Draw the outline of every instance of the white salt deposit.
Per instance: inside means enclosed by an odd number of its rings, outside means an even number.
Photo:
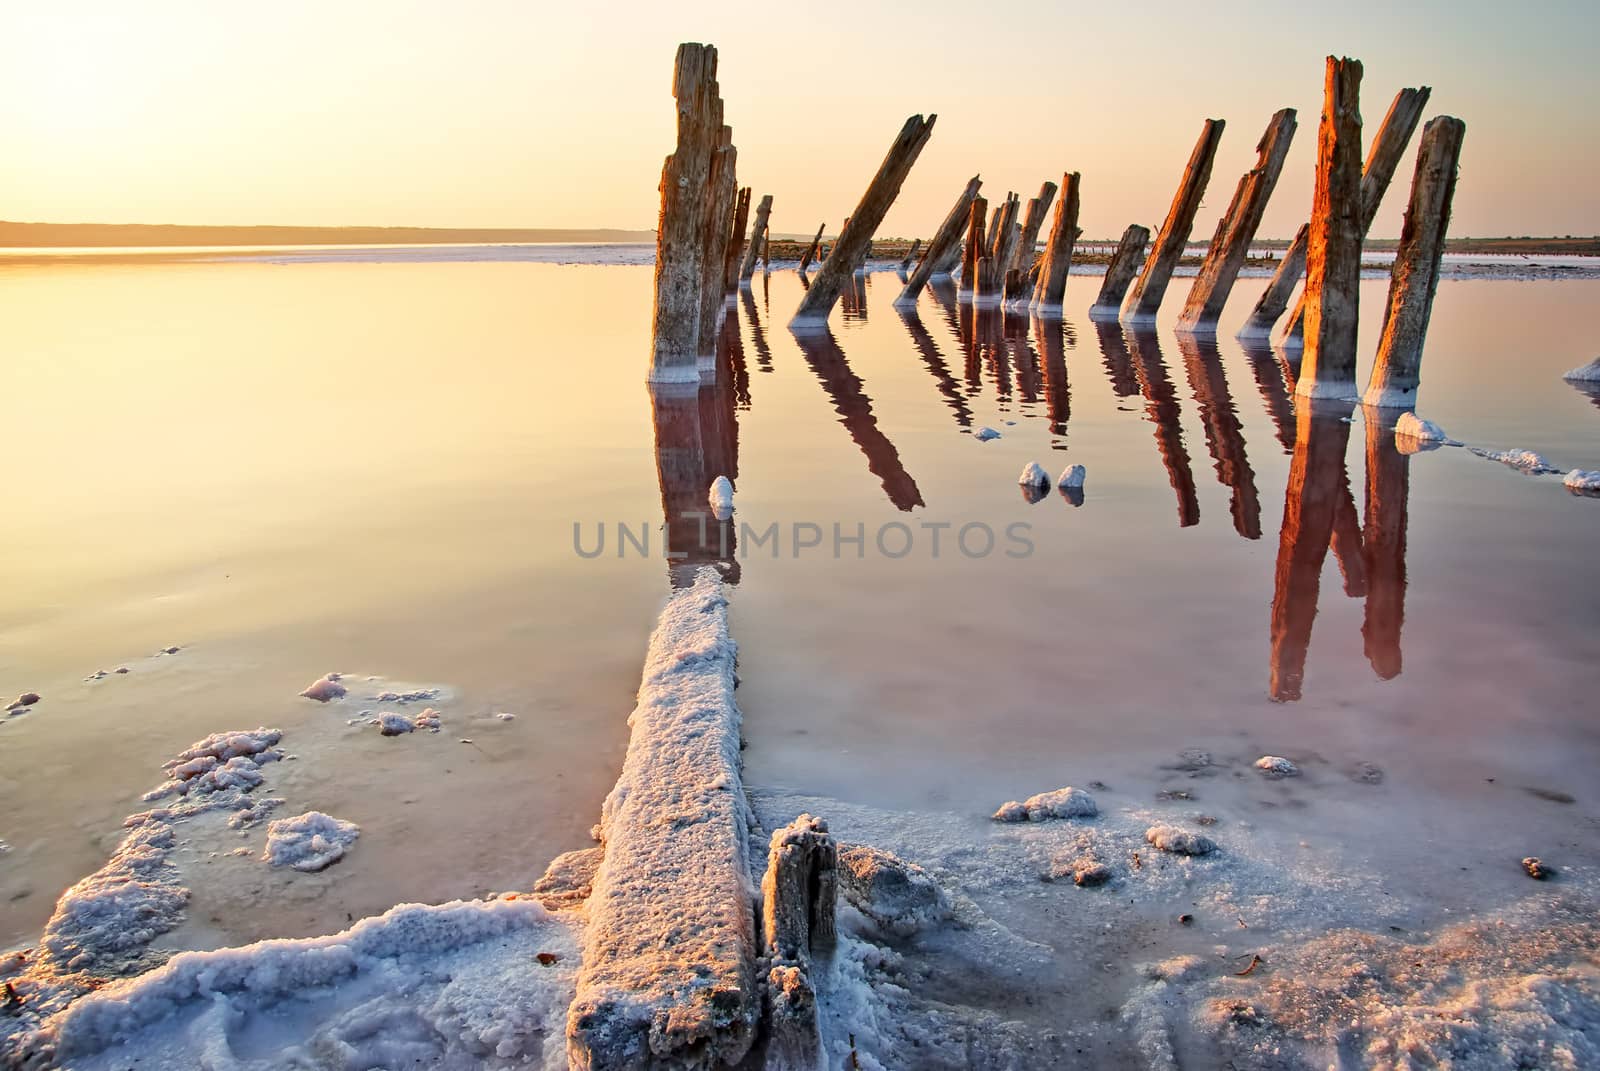
[[[283,758],[283,752],[274,746],[282,739],[281,730],[262,728],[251,731],[232,731],[211,734],[163,765],[168,781],[144,794],[144,800],[151,801],[173,795],[200,796],[227,789],[247,791],[262,782],[258,767]]]
[[[376,716],[375,723],[383,736],[392,736],[413,732],[417,726],[413,719],[404,714],[395,712],[381,712]]]
[[[384,690],[371,697],[375,702],[404,704],[416,702],[429,702],[439,699],[442,690],[436,688],[422,688],[403,691]]]
[[[724,475],[718,475],[711,485],[708,496],[709,502],[714,516],[720,520],[724,520],[733,513],[734,505],[734,489],[728,478]]]
[[[1255,761],[1254,766],[1268,777],[1279,778],[1297,776],[1300,772],[1297,766],[1287,758],[1271,755],[1264,755]]]
[[[1566,488],[1576,494],[1593,495],[1600,495],[1600,470],[1589,470],[1573,469],[1566,474],[1563,481]]]
[[[1019,484],[1025,487],[1034,488],[1042,487],[1047,491],[1051,484],[1051,478],[1045,469],[1038,462],[1030,462],[1022,471],[1018,480]]]
[[[1519,449],[1500,451],[1491,451],[1475,447],[1469,447],[1469,451],[1479,456],[1503,464],[1529,475],[1536,475],[1558,471],[1543,457],[1534,451]]]
[[[1062,474],[1058,482],[1058,490],[1077,489],[1084,487],[1086,475],[1086,467],[1080,464],[1076,464],[1068,467]]]
[[[980,426],[973,434],[976,439],[980,441],[988,441],[1001,438],[1001,433],[992,427],[986,426]]]
[[[1433,422],[1421,419],[1411,412],[1401,414],[1395,425],[1395,434],[1398,446],[1404,451],[1407,445],[1406,440],[1410,440],[1414,443],[1432,443],[1445,444],[1450,442],[1443,429]]]
[[[1169,825],[1156,825],[1146,831],[1145,838],[1148,843],[1162,851],[1183,855],[1206,855],[1215,851],[1217,847],[1216,843],[1204,835]]]
[[[299,695],[324,703],[334,699],[343,698],[347,693],[347,689],[340,681],[340,674],[334,673],[329,673],[311,684]]]
[[[354,823],[333,818],[321,812],[312,811],[294,817],[272,821],[268,827],[266,844],[262,859],[275,867],[288,865],[298,871],[311,872],[319,871],[341,859],[359,836],[359,827]]]
[[[494,715],[497,720],[508,722],[513,720],[517,717],[514,713],[506,712],[499,712]]]
[[[1563,379],[1570,382],[1600,382],[1600,356],[1587,364],[1564,373]]]
[[[1069,786],[1063,788],[1033,795],[1023,802],[1010,801],[1002,805],[992,816],[994,820],[1005,822],[1017,822],[1026,821],[1039,822],[1048,820],[1098,816],[1099,810],[1094,798],[1086,791]]]

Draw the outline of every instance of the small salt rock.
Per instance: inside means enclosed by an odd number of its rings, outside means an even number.
[[[1281,778],[1297,776],[1300,772],[1297,766],[1289,760],[1280,756],[1264,755],[1254,763],[1255,767],[1271,778]]]
[[[1030,462],[1022,471],[1018,479],[1019,484],[1025,487],[1041,487],[1048,489],[1051,483],[1050,477],[1044,468],[1036,462]]]
[[[499,712],[494,715],[497,720],[508,722],[516,719],[516,715],[514,713],[506,712]]]
[[[182,649],[177,646],[168,646],[170,647],[163,648],[161,653],[168,655],[175,655]]]
[[[725,520],[732,514],[734,507],[734,492],[732,484],[725,475],[720,475],[713,481],[708,494],[708,499],[714,516],[720,520]]]
[[[1004,822],[1023,822],[1028,820],[1027,808],[1020,801],[1007,801],[992,816],[992,820]]]
[[[347,694],[347,689],[340,683],[336,674],[329,674],[317,680],[300,693],[301,696],[323,703],[343,697]]]
[[[1086,476],[1085,466],[1079,464],[1071,466],[1064,471],[1059,479],[1058,484],[1058,489],[1082,489]]]
[[[1165,825],[1160,825],[1149,828],[1145,836],[1146,841],[1161,851],[1185,855],[1207,855],[1218,849],[1216,843],[1203,835]]]
[[[984,426],[980,426],[974,433],[974,437],[980,441],[989,441],[1001,438],[1001,433],[992,427]]]
[[[1530,878],[1537,880],[1545,880],[1555,876],[1556,870],[1543,863],[1538,857],[1530,856],[1521,860],[1521,865]]]
[[[1074,884],[1080,887],[1096,887],[1106,884],[1112,877],[1112,871],[1103,864],[1094,860],[1079,860],[1073,864],[1072,875]]]

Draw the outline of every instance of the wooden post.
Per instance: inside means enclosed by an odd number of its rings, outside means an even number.
[[[1055,216],[1034,291],[1032,305],[1036,312],[1042,315],[1058,315],[1062,310],[1065,287],[1070,269],[1074,243],[1078,233],[1077,223],[1080,209],[1080,175],[1076,172],[1064,174],[1061,200],[1057,203]]]
[[[1258,158],[1256,165],[1241,178],[1228,211],[1221,219],[1178,322],[1178,327],[1192,331],[1213,330],[1245,260],[1281,171],[1296,129],[1296,110],[1288,107],[1274,114],[1257,146]]]
[[[1145,263],[1143,272],[1134,283],[1123,306],[1123,317],[1137,321],[1153,322],[1173,273],[1183,254],[1209,178],[1214,158],[1225,124],[1223,120],[1208,119],[1194,148],[1167,216]]]
[[[1010,266],[1027,273],[1033,263],[1039,234],[1046,216],[1052,205],[1059,187],[1053,182],[1047,181],[1042,184],[1038,197],[1030,199],[1022,228],[1020,241]]]
[[[817,254],[825,227],[825,223],[820,225],[818,230],[812,242],[808,247],[802,257],[798,271],[803,274],[810,265]]]
[[[762,247],[761,258],[763,274],[770,274],[770,224],[763,228],[762,239]]]
[[[1118,315],[1126,292],[1136,273],[1150,235],[1148,228],[1133,223],[1125,231],[1107,269],[1098,297],[1089,311],[1090,317],[1114,318]]]
[[[1009,192],[1002,210],[999,226],[990,237],[992,245],[990,255],[994,261],[997,280],[1001,279],[1009,268],[1016,248],[1020,239],[1020,225],[1016,219],[1021,207],[1019,195]]]
[[[1446,115],[1431,119],[1424,128],[1410,198],[1393,267],[1387,307],[1377,357],[1363,402],[1368,406],[1414,406],[1418,386],[1421,355],[1437,285],[1465,128],[1463,121]]]
[[[1248,318],[1237,334],[1239,340],[1268,338],[1273,325],[1286,309],[1290,298],[1304,271],[1310,226],[1303,223],[1283,256],[1274,275]]]
[[[725,267],[737,196],[736,174],[736,149],[732,146],[732,128],[723,125],[718,147],[711,160],[707,193],[710,201],[706,223],[706,254],[702,265],[700,318],[697,353],[698,363],[702,371],[716,372],[715,360],[721,325],[727,310],[724,287]]]
[[[921,247],[921,240],[919,238],[914,240],[908,252],[900,265],[900,270],[903,272],[908,271],[915,260]]]
[[[767,1007],[770,1031],[769,1049],[763,1066],[799,1069],[821,1067],[821,1038],[812,968],[813,955],[831,948],[835,941],[835,915],[838,889],[837,846],[824,821],[803,813],[791,824],[772,833],[768,865],[763,881],[763,935],[771,964],[767,979]]]
[[[678,47],[672,90],[677,103],[677,141],[674,153],[665,159],[660,186],[661,204],[658,222],[650,381],[665,382],[697,380],[704,259],[706,255],[711,159],[721,141],[723,110],[716,78],[717,60],[715,47],[687,42]]]
[[[1359,303],[1362,199],[1361,190],[1361,121],[1358,96],[1363,67],[1359,61],[1328,56],[1326,63],[1325,100],[1320,122],[1315,190],[1307,259],[1305,352],[1296,386],[1297,396],[1312,398],[1353,398]]]
[[[982,306],[993,306],[999,304],[1005,269],[1016,232],[1015,218],[1020,202],[1015,193],[1008,193],[1005,203],[996,209],[995,216],[990,232],[987,236],[989,243],[987,251],[981,251],[977,283],[976,300]]]
[[[731,294],[737,290],[738,280],[738,271],[742,263],[745,229],[747,225],[752,189],[744,186],[739,192],[732,229],[726,255],[725,292]]]
[[[1364,240],[1381,205],[1383,198],[1431,94],[1430,87],[1403,88],[1397,93],[1373,141],[1361,180],[1362,235]],[[1305,298],[1303,292],[1287,325],[1283,341],[1287,345],[1303,345]]]
[[[952,250],[959,251],[961,235],[968,222],[972,204],[981,186],[981,178],[975,175],[969,182],[931,240],[922,259],[912,273],[896,302],[898,304],[915,304],[924,286],[938,271]]]
[[[749,280],[753,277],[755,265],[762,246],[762,241],[770,213],[773,199],[772,195],[764,195],[756,209],[754,221],[750,231],[750,240],[745,252],[739,275],[741,283]]]
[[[802,325],[815,326],[825,322],[858,260],[869,246],[873,234],[896,197],[907,175],[930,136],[937,117],[916,115],[908,119],[886,155],[844,230],[837,238],[832,252],[803,298],[790,324],[791,328]]]
[[[959,288],[959,295],[964,300],[970,300],[975,291],[979,264],[984,244],[984,220],[988,213],[986,198],[975,196],[970,203],[967,233],[963,254],[962,272]]]

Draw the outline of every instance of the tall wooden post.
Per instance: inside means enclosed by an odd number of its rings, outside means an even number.
[[[1029,200],[1019,243],[1009,266],[1027,272],[1032,265],[1040,231],[1052,205],[1059,186],[1053,182],[1047,181],[1042,184],[1038,196]]]
[[[737,290],[739,269],[742,263],[745,229],[747,224],[752,190],[748,186],[739,190],[730,238],[726,254],[724,284],[726,293],[731,294]]]
[[[739,275],[741,282],[748,281],[753,277],[755,265],[761,251],[763,236],[766,230],[773,200],[771,194],[763,196],[756,210],[749,243],[746,248]]]
[[[937,117],[916,115],[908,119],[886,155],[848,223],[835,242],[833,250],[802,299],[790,326],[815,326],[825,323],[844,286],[871,242],[872,236],[895,199],[906,177],[930,136]]]
[[[1091,317],[1114,318],[1118,315],[1126,292],[1136,274],[1150,236],[1149,229],[1139,224],[1132,224],[1125,231],[1106,271],[1099,294],[1089,313]]]
[[[1359,111],[1360,61],[1330,56],[1326,60],[1325,99],[1320,121],[1315,191],[1308,247],[1306,345],[1296,389],[1297,396],[1312,398],[1353,398],[1358,319],[1361,246],[1361,117]]]
[[[1465,127],[1461,120],[1441,115],[1429,121],[1423,132],[1409,203],[1393,267],[1386,312],[1375,365],[1363,400],[1368,406],[1414,406],[1418,386],[1421,355],[1437,285]]]
[[[672,90],[677,103],[677,141],[674,153],[665,159],[660,186],[661,204],[658,226],[650,381],[657,382],[698,380],[697,362],[701,324],[702,273],[705,255],[711,159],[721,140],[723,111],[716,78],[717,60],[714,46],[686,42],[678,47]]]
[[[1078,232],[1077,224],[1080,208],[1080,174],[1075,172],[1065,174],[1061,186],[1062,196],[1056,207],[1055,216],[1033,295],[1032,304],[1036,312],[1043,315],[1055,315],[1061,313],[1065,287],[1070,269],[1074,245]]]
[[[1286,309],[1290,298],[1304,271],[1306,259],[1310,225],[1303,223],[1286,251],[1266,289],[1237,335],[1240,340],[1268,338],[1273,325]]]
[[[970,300],[976,289],[979,262],[983,255],[985,218],[988,213],[987,200],[982,197],[974,197],[970,204],[966,239],[963,254],[962,273],[959,285],[959,296],[965,300]]]
[[[1431,94],[1430,87],[1402,88],[1394,99],[1372,143],[1361,180],[1362,238],[1366,236],[1381,205],[1384,196]],[[1287,345],[1303,345],[1305,298],[1303,292],[1287,325],[1283,341]]]
[[[700,318],[697,353],[700,369],[715,372],[715,358],[721,325],[727,310],[724,287],[725,265],[734,217],[737,194],[736,175],[736,149],[732,146],[732,128],[723,125],[717,150],[712,155],[709,172],[705,244],[706,252],[702,265]]]
[[[1017,227],[1015,219],[1020,204],[1019,197],[1009,192],[1004,204],[998,208],[988,239],[988,250],[980,257],[976,296],[979,306],[993,306],[999,304],[1005,273],[1005,267],[1015,240]]]
[[[972,204],[981,186],[981,178],[975,174],[969,182],[931,240],[921,261],[914,270],[897,300],[896,304],[915,304],[923,288],[940,269],[952,250],[959,250],[961,236],[968,223]]]
[[[803,255],[798,269],[803,275],[817,254],[825,227],[825,223],[820,225],[814,238]]]
[[[900,264],[900,270],[904,272],[909,270],[912,264],[916,260],[918,252],[921,248],[921,239],[919,238],[914,240],[910,248]]]
[[[1213,329],[1243,265],[1281,171],[1296,129],[1296,110],[1288,107],[1274,114],[1257,146],[1258,158],[1256,165],[1241,178],[1229,210],[1221,219],[1178,322],[1178,327],[1193,331]]]
[[[1208,119],[1194,148],[1167,216],[1145,263],[1144,271],[1134,283],[1123,306],[1123,317],[1135,321],[1153,322],[1173,273],[1183,254],[1210,175],[1214,158],[1225,124],[1223,120]]]

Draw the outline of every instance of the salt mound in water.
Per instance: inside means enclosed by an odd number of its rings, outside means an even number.
[[[312,811],[294,817],[273,821],[268,827],[266,846],[262,858],[274,867],[286,865],[303,872],[319,871],[340,860],[359,836],[359,827],[354,823],[333,818],[321,812]]]

